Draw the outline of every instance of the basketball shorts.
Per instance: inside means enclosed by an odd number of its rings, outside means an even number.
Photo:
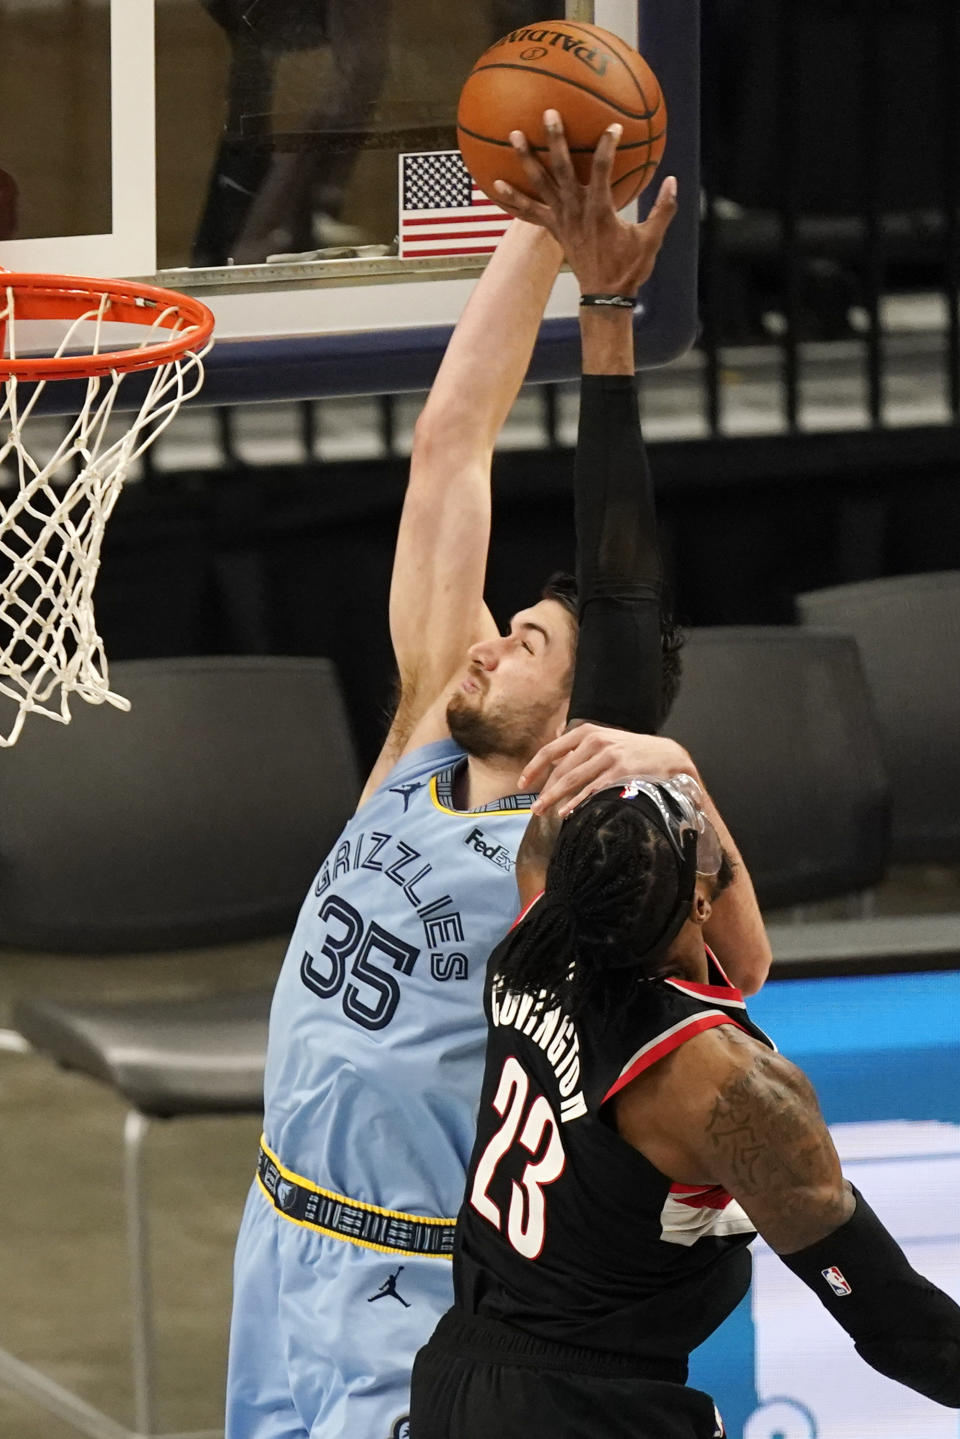
[[[321,1234],[280,1214],[255,1181],[246,1203],[236,1249],[226,1408],[226,1439],[409,1439],[409,1387],[414,1357],[452,1301],[452,1266],[448,1258],[431,1255],[394,1255]]]
[[[477,1319],[454,1310],[444,1316],[427,1346],[418,1354],[413,1371],[410,1422],[412,1439],[599,1439],[721,1439],[725,1432],[712,1398],[678,1380],[648,1377],[656,1372],[685,1374],[685,1362],[646,1365],[628,1356],[610,1355],[541,1341],[497,1323]]]

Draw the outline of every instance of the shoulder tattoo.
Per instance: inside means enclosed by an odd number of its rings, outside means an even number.
[[[810,1082],[795,1066],[774,1053],[758,1052],[749,1067],[735,1073],[720,1088],[705,1126],[707,1139],[721,1163],[729,1186],[741,1197],[799,1190],[817,1180],[833,1162],[833,1147]]]

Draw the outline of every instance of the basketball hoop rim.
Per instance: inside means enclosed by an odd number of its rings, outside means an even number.
[[[0,271],[0,296],[11,291],[16,295],[14,318],[21,320],[75,320],[100,303],[104,295],[111,297],[102,322],[152,325],[159,319],[163,328],[172,329],[181,320],[186,326],[168,341],[157,341],[141,348],[15,359],[0,353],[0,382],[13,378],[30,381],[82,379],[158,368],[181,358],[189,352],[204,352],[214,329],[214,315],[208,307],[191,296],[138,281],[108,279],[40,273]],[[0,351],[6,321],[0,313]]]

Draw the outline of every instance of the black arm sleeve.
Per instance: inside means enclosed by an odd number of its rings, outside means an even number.
[[[661,704],[661,663],[660,622],[662,570],[657,541],[653,488],[641,433],[635,385],[632,376],[583,376],[574,481],[580,630],[569,719],[590,721],[646,733],[657,731]]]
[[[899,1246],[855,1188],[856,1208],[850,1219],[819,1242],[793,1254],[780,1256],[783,1262],[807,1284],[854,1341],[858,1354],[876,1370],[947,1407],[960,1408],[960,1307],[951,1298],[912,1268]]]

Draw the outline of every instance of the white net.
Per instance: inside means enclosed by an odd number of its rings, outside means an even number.
[[[104,531],[130,467],[174,418],[182,402],[197,393],[203,382],[202,356],[210,342],[197,352],[190,350],[150,371],[147,391],[137,412],[114,417],[118,391],[127,374],[116,371],[86,379],[83,403],[53,453],[33,453],[28,422],[41,411],[41,396],[49,380],[27,384],[13,376],[6,379],[0,412],[0,471],[6,482],[0,489],[0,697],[0,748],[15,744],[28,713],[41,713],[64,724],[70,721],[69,699],[75,693],[90,703],[129,708],[127,701],[109,689],[107,661],[95,621],[93,599]],[[74,352],[81,341],[84,354],[95,355],[114,349],[109,295],[91,296],[91,308],[57,327],[63,332],[49,353],[56,358]],[[138,352],[169,342],[182,329],[176,309],[157,310],[152,323],[133,327]],[[5,323],[7,357],[17,359],[17,293],[0,282],[0,336]],[[21,332],[32,323],[20,320]]]

